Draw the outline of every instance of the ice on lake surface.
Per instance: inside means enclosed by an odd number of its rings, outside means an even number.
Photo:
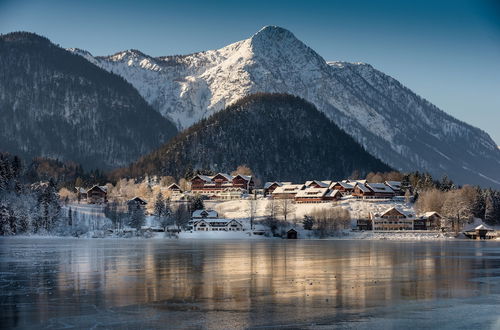
[[[89,328],[227,328],[313,328],[400,329],[405,328],[500,329],[500,242],[454,241],[407,242],[399,241],[295,240],[221,241],[177,240],[1,238],[0,245],[1,328],[48,328],[52,329]]]

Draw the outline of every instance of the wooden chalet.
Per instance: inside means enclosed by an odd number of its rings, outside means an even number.
[[[87,190],[87,202],[90,204],[97,204],[106,203],[107,201],[107,188],[106,186],[102,186],[94,185],[94,186]]]
[[[219,173],[213,176],[197,175],[191,179],[191,191],[197,193],[208,195],[216,195],[221,191],[228,188],[239,188],[244,190],[249,193],[253,191],[254,185],[253,177],[244,175],[238,174],[234,176],[224,173]]]
[[[423,220],[424,224],[424,230],[437,230],[441,229],[442,225],[442,217],[439,213],[435,212],[426,212],[419,218]],[[421,225],[417,226],[417,224],[415,221],[415,228],[416,230],[421,227]]]
[[[387,210],[381,214],[376,214],[370,213],[370,217],[372,221],[373,225],[373,230],[380,231],[391,231],[410,230],[414,230],[414,222],[415,218],[413,214],[404,212],[394,207],[392,207]]]

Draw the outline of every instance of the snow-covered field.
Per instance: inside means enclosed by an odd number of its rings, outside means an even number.
[[[391,207],[396,207],[404,211],[414,212],[413,205],[402,201],[386,200],[372,200],[344,199],[338,202],[318,203],[301,203],[293,204],[296,212],[290,217],[301,221],[304,216],[312,213],[317,210],[328,209],[339,207],[349,210],[351,217],[354,221],[359,218],[367,218],[369,212],[381,212]],[[205,201],[205,207],[216,210],[221,215],[228,218],[242,219],[250,217],[250,200],[234,200],[225,202],[215,201]],[[255,202],[255,217],[266,217],[268,205],[271,201],[268,199],[257,199]]]

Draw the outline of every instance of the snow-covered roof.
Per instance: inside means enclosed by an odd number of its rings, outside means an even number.
[[[298,198],[316,198],[325,196],[328,192],[329,188],[306,188],[308,189],[300,190],[298,191],[295,197]]]
[[[275,189],[272,194],[292,194],[296,193],[301,190],[304,186],[303,184],[286,184],[288,185],[283,185]]]
[[[127,203],[134,202],[138,202],[143,205],[145,205],[148,203],[143,199],[141,198],[136,196],[136,197],[133,198],[128,201]]]
[[[393,190],[388,186],[384,184],[386,183],[366,183],[366,186],[376,193],[394,193],[394,190]]]
[[[355,185],[355,183],[351,183],[342,181],[338,182],[332,182],[330,185],[330,189],[332,189],[335,185],[339,184],[341,186],[345,189],[353,189]]]
[[[232,222],[234,222],[240,224],[242,223],[234,219],[218,218],[204,218],[195,223],[198,224],[202,222],[205,222],[211,226],[221,223],[226,225]]]
[[[174,183],[173,183],[167,187],[168,190],[177,189],[177,190],[181,190],[178,184]]]
[[[268,189],[270,187],[275,184],[279,186],[282,186],[283,184],[283,183],[275,181],[273,182],[266,182],[264,185],[264,189]]]
[[[385,184],[392,188],[394,190],[400,190],[401,188],[402,183],[399,181],[385,181]]]
[[[93,186],[86,191],[88,192],[94,189],[95,188],[99,189],[104,192],[107,193],[107,186],[103,186],[95,185]]]
[[[312,181],[307,181],[305,182],[305,186],[308,187],[312,185],[313,184],[317,184],[319,187],[326,188],[330,185],[322,181],[316,180],[310,180]]]
[[[226,180],[231,181],[233,180],[233,176],[229,174],[225,173],[217,173],[216,175],[212,177],[212,179],[217,176],[219,176],[219,175],[224,177]]]
[[[360,180],[349,179],[345,180],[341,180],[344,182],[352,183],[356,184],[357,183],[364,184],[368,181],[366,179]]]
[[[398,208],[394,207],[391,207],[389,208],[381,214],[380,213],[380,217],[382,217],[388,213],[393,210],[395,210],[399,213],[405,216],[405,217],[412,218],[414,217],[414,214],[411,212],[404,211]]]
[[[214,210],[195,210],[192,215],[192,218],[216,218],[218,217],[218,213]]]
[[[367,193],[371,192],[371,189],[369,188],[364,184],[360,183],[356,183],[355,186],[356,187],[357,187],[363,192]]]
[[[474,228],[476,230],[484,230],[493,231],[494,229],[488,227],[483,224],[480,225]]]
[[[238,177],[238,176],[242,178],[247,181],[250,181],[252,178],[252,176],[244,175],[240,174],[237,174],[237,175],[232,178],[234,178]]]
[[[333,189],[334,190],[330,189],[329,189],[328,193],[324,196],[329,197],[334,197],[338,194],[342,195],[341,194],[341,192],[339,190]]]
[[[195,175],[193,178],[193,179],[197,177],[201,179],[206,182],[210,182],[212,181],[212,177],[210,176],[203,175],[197,174],[199,175]]]

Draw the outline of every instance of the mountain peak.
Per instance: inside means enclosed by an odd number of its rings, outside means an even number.
[[[252,36],[251,40],[260,40],[264,41],[265,40],[269,41],[280,42],[286,40],[294,40],[298,41],[294,34],[288,30],[281,27],[272,25],[267,25],[269,26],[265,26]]]

